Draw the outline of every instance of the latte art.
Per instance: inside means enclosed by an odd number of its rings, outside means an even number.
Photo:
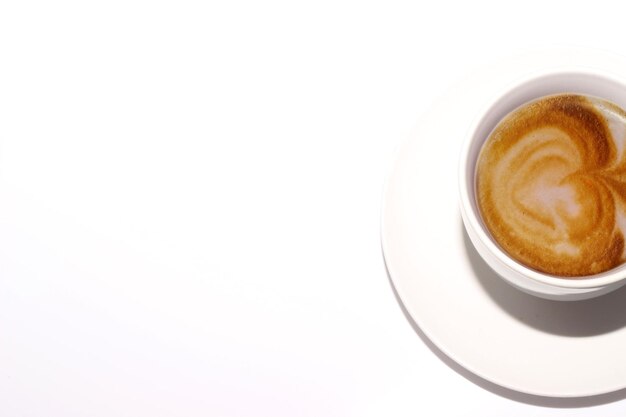
[[[598,98],[576,95],[557,95],[543,98],[520,107],[501,121],[484,144],[479,157],[476,173],[476,188],[478,204],[482,218],[493,238],[510,256],[529,267],[548,274],[573,278],[596,274],[613,268],[625,262],[626,204],[626,112],[614,104]]]

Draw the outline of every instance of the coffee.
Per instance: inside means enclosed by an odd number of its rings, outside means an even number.
[[[476,171],[476,195],[482,219],[493,238],[510,256],[525,265],[538,271],[562,277],[575,278],[604,272],[625,262],[626,206],[626,112],[613,103],[594,97],[568,94],[544,97],[521,106],[508,115],[496,126],[483,146],[478,159]]]

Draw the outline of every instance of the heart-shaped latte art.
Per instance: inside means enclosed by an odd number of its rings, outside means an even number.
[[[614,104],[600,99],[578,95],[557,95],[543,98],[520,107],[501,121],[485,143],[479,157],[476,174],[477,199],[482,219],[496,242],[514,259],[536,270],[558,276],[574,278],[592,275],[609,270],[625,262],[626,200],[626,112]]]

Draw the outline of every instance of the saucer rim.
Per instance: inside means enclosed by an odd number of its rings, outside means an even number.
[[[407,137],[402,140],[393,153],[383,188],[380,221],[380,231],[381,247],[385,265],[391,282],[400,301],[414,322],[429,340],[445,355],[463,368],[475,375],[491,383],[509,390],[534,396],[556,398],[579,398],[600,396],[622,390],[626,388],[626,377],[622,382],[611,384],[606,384],[601,388],[596,387],[566,391],[557,389],[551,392],[547,390],[542,390],[507,382],[506,379],[491,375],[467,362],[464,358],[454,353],[454,348],[441,341],[436,332],[432,330],[428,324],[421,319],[408,299],[406,294],[407,290],[402,283],[401,274],[396,268],[389,242],[390,237],[386,224],[390,209],[389,190],[397,173],[396,169],[403,157],[402,152],[418,137],[419,129],[416,125]],[[459,223],[461,222],[460,208],[456,207]],[[422,120],[429,115],[428,111],[418,119]],[[540,56],[544,56],[545,51],[535,52]],[[580,54],[580,50],[575,50],[575,54]],[[584,55],[577,55],[584,59]],[[599,51],[593,51],[594,55]],[[573,68],[570,64],[567,68]],[[461,239],[460,235],[455,239]]]

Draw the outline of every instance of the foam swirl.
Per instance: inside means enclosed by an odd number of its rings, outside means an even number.
[[[525,105],[504,118],[491,134],[480,153],[476,174],[476,188],[479,208],[484,222],[498,244],[515,259],[532,268],[550,274],[573,278],[595,274],[614,268],[626,261],[624,235],[626,228],[626,156],[623,151],[626,138],[626,112],[614,104],[600,99],[576,95],[557,95],[543,98]]]

